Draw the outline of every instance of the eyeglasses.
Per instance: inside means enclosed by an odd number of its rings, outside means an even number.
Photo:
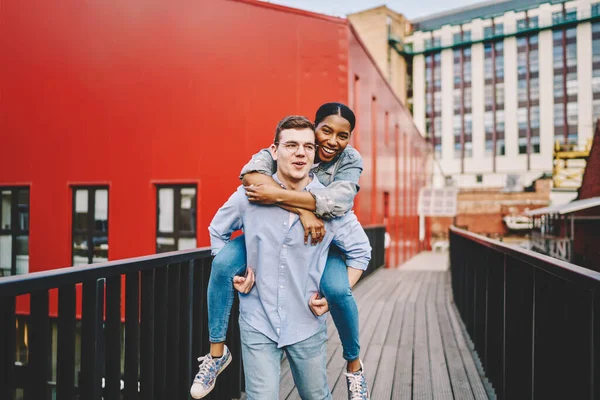
[[[281,143],[277,142],[276,145],[280,145],[286,148],[287,151],[293,154],[295,154],[298,150],[300,146],[300,144],[296,142],[290,141],[289,142],[285,142]],[[315,153],[317,146],[316,144],[310,143],[305,143],[304,142],[303,147],[306,153],[311,154]]]

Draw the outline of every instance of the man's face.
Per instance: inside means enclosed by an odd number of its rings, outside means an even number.
[[[272,156],[277,163],[277,168],[281,178],[293,181],[299,181],[306,178],[313,164],[315,155],[315,133],[310,129],[288,129],[281,131],[278,144],[271,145]]]

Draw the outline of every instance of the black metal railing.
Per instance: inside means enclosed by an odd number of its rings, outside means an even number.
[[[208,353],[207,290],[212,259],[209,249],[195,249],[9,277],[0,279],[0,399],[14,399],[101,400],[133,399],[156,400],[189,398],[189,389],[197,367],[196,357]],[[215,389],[206,399],[226,399],[239,398],[243,389],[243,376],[238,321],[237,299],[231,314],[227,341],[233,356],[233,363],[221,375]],[[373,255],[365,276],[384,264],[384,226],[365,227],[373,249]],[[27,360],[17,360],[17,321],[27,320]],[[29,295],[30,307],[26,316],[18,316],[16,310],[17,296]],[[54,292],[58,293],[57,310],[50,310]]]
[[[14,399],[22,389],[25,399],[50,399],[54,390],[58,400],[67,399],[144,399],[189,398],[189,388],[197,365],[195,357],[208,352],[206,292],[212,258],[208,249],[196,249],[23,275],[0,279],[1,326],[0,333],[0,399]],[[225,376],[210,397],[214,399],[239,398],[243,380],[237,323],[237,309],[233,309],[228,336],[234,364],[224,372]],[[15,365],[16,319],[15,311],[16,295],[30,294],[30,310],[28,318],[28,361]],[[49,292],[58,289],[58,316],[56,320],[56,359],[52,358],[51,321],[49,314]],[[75,336],[79,323],[81,330],[80,338]],[[81,309],[80,321],[76,313],[78,305]],[[124,300],[124,325],[121,309]],[[81,283],[81,296],[77,288]],[[51,379],[55,370],[56,380]]]
[[[369,239],[372,249],[372,254],[371,259],[367,268],[361,277],[361,280],[365,278],[377,269],[385,265],[385,225],[369,225],[363,227]]]
[[[600,394],[600,341],[595,341],[600,329],[599,301],[600,273],[514,246],[509,245],[452,227],[450,231],[450,258],[453,294],[456,304],[482,363],[499,399],[596,399]]]

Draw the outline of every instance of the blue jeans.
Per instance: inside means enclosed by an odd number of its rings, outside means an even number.
[[[327,331],[325,325],[314,335],[300,342],[278,349],[277,344],[258,331],[253,328],[240,317],[239,321],[242,347],[242,357],[245,375],[245,389],[248,400],[277,400],[279,396],[280,367],[283,351],[287,355],[295,384],[302,399],[309,400],[328,400],[332,398],[327,382],[326,365],[326,353]]]
[[[349,361],[357,359],[360,353],[358,311],[352,292],[349,285],[346,263],[341,251],[336,246],[332,245],[329,251],[328,258],[320,284],[320,290],[323,296],[327,299],[332,317],[339,334],[343,349],[343,357]],[[209,339],[211,343],[225,342],[229,318],[233,302],[235,290],[232,283],[234,276],[244,274],[246,269],[246,249],[244,237],[240,236],[229,243],[221,250],[213,260],[208,290]]]

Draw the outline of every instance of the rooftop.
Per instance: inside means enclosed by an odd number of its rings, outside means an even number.
[[[426,17],[419,18],[412,20],[413,26],[415,31],[427,31],[436,30],[445,25],[455,25],[469,22],[474,19],[481,18],[483,19],[504,14],[509,11],[521,11],[532,8],[536,8],[545,3],[555,4],[564,2],[566,0],[506,0],[496,1],[492,0],[440,13],[436,13]]]

